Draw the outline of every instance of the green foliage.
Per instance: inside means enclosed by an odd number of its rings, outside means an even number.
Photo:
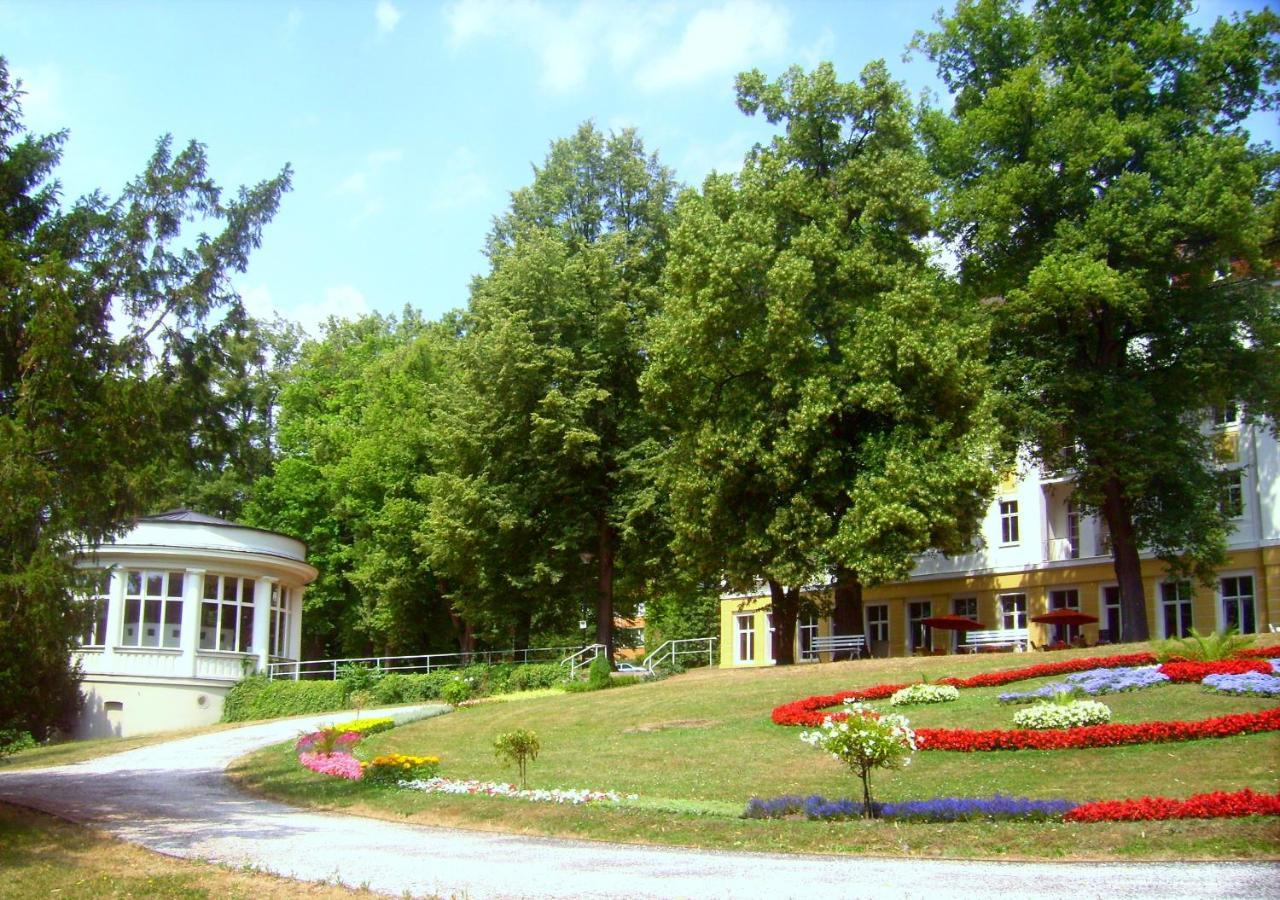
[[[527,769],[528,763],[536,760],[541,748],[537,734],[530,730],[519,729],[500,734],[495,737],[493,746],[496,756],[508,764],[514,764],[518,767],[522,788],[527,787]]]
[[[894,714],[878,715],[861,704],[850,704],[848,717],[840,722],[828,720],[817,730],[799,735],[802,741],[833,756],[859,777],[863,788],[863,807],[865,816],[871,818],[877,815],[870,789],[870,773],[877,768],[895,768],[908,765],[915,750],[915,737],[905,717]]]
[[[373,692],[385,675],[381,670],[374,667],[358,663],[347,663],[338,668],[338,679],[343,685],[345,690],[350,694],[358,692]]]
[[[612,679],[612,667],[608,658],[605,654],[600,654],[594,658],[588,668],[587,683],[591,690],[605,689],[609,687]]]
[[[441,690],[441,699],[450,705],[456,707],[472,698],[472,687],[468,680],[460,676],[456,676],[451,680],[445,683]]]
[[[214,410],[204,387],[217,370],[224,336],[244,316],[232,282],[245,268],[291,179],[288,167],[262,184],[225,196],[209,176],[205,147],[194,141],[176,150],[170,137],[161,137],[143,172],[113,199],[98,191],[64,207],[55,173],[68,134],[29,135],[21,124],[21,89],[0,60],[0,266],[0,556],[0,728],[31,732],[38,740],[70,725],[80,702],[76,676],[69,661],[83,624],[83,612],[72,599],[77,583],[73,555],[78,544],[94,545],[120,534],[159,496],[163,473],[189,449],[189,437]]]
[[[0,733],[0,758],[25,750],[33,748],[38,745],[30,733],[13,729],[2,729]]]
[[[1242,635],[1233,627],[1223,631],[1214,631],[1203,635],[1192,626],[1189,636],[1153,642],[1152,649],[1158,660],[1163,662],[1173,658],[1180,658],[1193,661],[1217,661],[1231,658],[1236,651],[1250,646],[1257,640],[1254,636]]]
[[[1280,155],[1250,143],[1241,122],[1251,113],[1275,109],[1280,19],[1265,7],[1198,32],[1186,21],[1192,5],[1182,0],[1144,2],[1123,11],[1101,4],[1019,3],[1014,0],[962,0],[935,32],[916,39],[956,98],[950,116],[934,110],[921,123],[931,159],[942,180],[940,229],[961,259],[961,282],[992,322],[998,377],[1013,432],[1049,471],[1072,471],[1077,506],[1105,517],[1114,547],[1126,641],[1145,640],[1149,632],[1138,550],[1150,546],[1175,569],[1208,577],[1222,558],[1228,531],[1212,442],[1199,428],[1209,404],[1242,403],[1249,417],[1280,413],[1280,308],[1267,247],[1274,240]]]
[[[222,721],[234,722],[273,718],[344,709],[346,705],[346,692],[341,682],[331,681],[280,680],[273,681],[260,674],[240,681],[230,689],[224,703]]]

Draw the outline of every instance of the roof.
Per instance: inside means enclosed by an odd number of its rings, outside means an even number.
[[[179,508],[148,516],[144,516],[140,521],[154,521],[187,522],[201,524],[237,527],[246,527],[230,521],[184,508]]]

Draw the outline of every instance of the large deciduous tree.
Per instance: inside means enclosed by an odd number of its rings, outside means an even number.
[[[115,201],[96,193],[63,208],[54,174],[67,134],[31,135],[21,123],[20,90],[0,58],[0,730],[29,731],[40,737],[69,724],[79,698],[70,660],[83,619],[73,601],[75,549],[120,534],[132,519],[146,511],[167,463],[182,448],[204,410],[191,403],[192,387],[205,379],[218,345],[212,326],[224,311],[239,309],[230,275],[243,269],[289,183],[289,170],[227,201],[208,175],[204,147],[194,142],[176,153],[168,137],[161,140],[142,174]],[[193,235],[185,227],[194,220],[217,225],[213,233]]]
[[[516,644],[525,643],[537,617],[544,628],[563,631],[565,623],[594,617],[596,641],[611,649],[615,596],[640,582],[657,520],[638,468],[652,432],[638,400],[637,381],[645,363],[641,337],[658,298],[656,287],[664,258],[672,188],[670,176],[630,129],[607,137],[587,123],[570,138],[556,141],[530,186],[513,193],[510,211],[496,221],[489,243],[490,273],[475,281],[456,360],[456,379],[441,409],[438,474],[432,490],[432,558],[448,576],[456,605],[470,621],[516,622]]]
[[[714,175],[679,200],[667,271],[664,309],[653,329],[650,367],[643,381],[648,400],[676,430],[662,466],[680,557],[703,572],[725,572],[730,588],[747,589],[760,577],[770,586],[778,663],[791,662],[800,587],[835,576],[838,631],[861,631],[860,585],[906,577],[916,554],[930,547],[965,549],[984,508],[992,477],[992,433],[986,407],[985,335],[958,310],[940,275],[930,267],[924,242],[931,225],[928,198],[935,185],[913,135],[910,109],[904,92],[879,63],[868,66],[857,82],[840,82],[828,64],[807,74],[795,68],[773,83],[754,71],[738,77],[738,104],[747,114],[761,113],[784,129],[768,146],[755,148],[737,176]]]
[[[925,120],[930,153],[943,180],[943,229],[961,256],[963,284],[989,308],[1000,375],[1018,431],[1045,468],[1074,470],[1078,505],[1100,513],[1109,528],[1122,604],[1124,641],[1144,640],[1149,634],[1139,551],[1148,546],[1177,569],[1207,576],[1222,556],[1227,528],[1211,442],[1201,427],[1208,405],[1241,403],[1251,417],[1280,412],[1280,314],[1264,247],[1275,238],[1277,155],[1250,145],[1242,122],[1257,109],[1275,109],[1274,81],[1280,73],[1276,15],[1266,10],[1195,32],[1185,21],[1191,5],[1181,0],[1022,4],[1009,0],[961,2],[935,33],[916,38],[955,97],[950,115],[935,113]]]

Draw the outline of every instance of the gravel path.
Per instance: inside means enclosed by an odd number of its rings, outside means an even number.
[[[1005,863],[800,856],[715,852],[533,838],[401,824],[329,813],[317,814],[250,797],[231,787],[222,772],[235,757],[334,719],[332,714],[267,723],[169,742],[70,766],[0,773],[0,798],[102,829],[126,840],[166,854],[255,868],[302,880],[338,882],[395,895],[482,898],[670,897],[777,898],[876,897],[957,898],[1030,897],[1181,898],[1280,897],[1280,866],[1263,863],[1099,864],[1095,863]],[[404,708],[365,713],[406,715]],[[416,715],[435,713],[435,708],[418,708]]]

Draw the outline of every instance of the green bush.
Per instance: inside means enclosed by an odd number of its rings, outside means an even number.
[[[365,692],[372,693],[384,676],[382,671],[373,667],[358,663],[348,663],[340,667],[338,671],[338,678],[343,684],[347,693]]]
[[[567,669],[559,663],[546,663],[544,664],[527,664],[513,667],[507,682],[507,690],[513,692],[548,688],[560,685],[567,681]]]
[[[472,697],[471,685],[463,677],[458,677],[445,685],[441,693],[441,699],[455,708]]]
[[[33,748],[37,745],[32,735],[28,732],[15,729],[0,729],[0,758],[14,753]]]
[[[518,729],[514,731],[497,735],[494,742],[495,755],[507,763],[514,763],[518,768],[522,788],[527,787],[527,767],[529,762],[535,761],[540,750],[540,742],[536,732],[524,729]]]
[[[1251,646],[1254,642],[1254,637],[1239,634],[1236,628],[1231,627],[1224,631],[1216,631],[1203,634],[1191,627],[1189,637],[1175,638],[1153,643],[1153,649],[1157,660],[1164,662],[1174,658],[1180,658],[1192,661],[1215,661],[1229,659],[1238,650]]]
[[[587,682],[590,690],[604,689],[611,686],[612,666],[606,655],[602,654],[595,657],[589,666]]]
[[[234,685],[225,699],[222,719],[226,722],[233,722],[282,717],[343,709],[346,705],[346,693],[342,682],[329,681],[283,680],[271,681],[264,675],[253,675]]]

